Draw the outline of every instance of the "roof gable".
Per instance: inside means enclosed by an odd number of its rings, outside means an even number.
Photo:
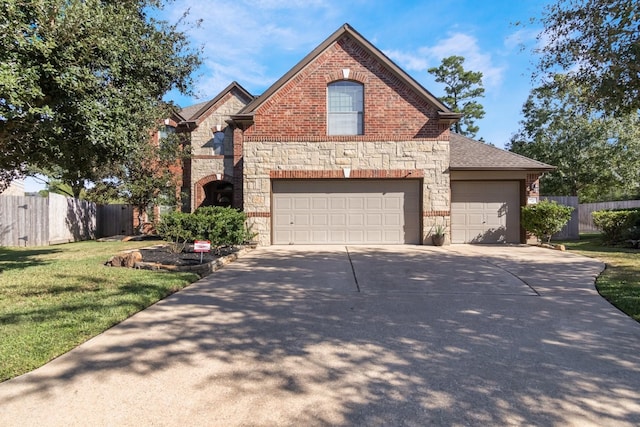
[[[211,100],[203,102],[183,108],[179,113],[186,122],[190,122],[198,125],[211,111],[211,107],[215,106],[216,104],[228,94],[235,91],[249,102],[255,98],[245,89],[235,81],[230,84]]]
[[[524,170],[547,171],[555,169],[553,166],[525,157],[521,155],[497,148],[453,132],[450,135],[450,170]]]
[[[355,30],[348,24],[344,24],[277,81],[260,96],[256,98],[237,114],[240,116],[250,117],[266,102],[302,70],[326,51],[330,47],[344,36],[347,35],[357,43],[393,75],[413,90],[415,94],[434,107],[438,114],[440,120],[453,123],[459,119],[461,115],[453,112],[426,89],[416,81],[378,49]]]

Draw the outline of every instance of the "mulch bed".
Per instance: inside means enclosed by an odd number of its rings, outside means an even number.
[[[233,246],[223,247],[217,250],[206,253],[202,253],[202,263],[200,253],[188,252],[175,253],[170,250],[168,246],[158,245],[147,248],[142,248],[139,250],[143,258],[142,262],[149,263],[154,263],[163,265],[184,266],[193,266],[201,264],[205,264],[232,253],[237,252],[238,248]]]

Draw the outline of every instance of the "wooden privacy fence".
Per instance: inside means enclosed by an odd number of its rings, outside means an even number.
[[[0,195],[0,246],[44,246],[54,244],[94,239],[100,237],[119,235],[134,235],[133,218],[133,207],[129,205],[98,205],[85,201],[66,197],[51,192],[48,197],[32,196],[14,196]]]
[[[630,201],[614,201],[610,202],[588,203],[579,205],[579,229],[580,233],[599,232],[601,231],[593,224],[592,212],[600,210],[622,209],[631,208],[636,208],[640,207],[640,200],[632,200]]]
[[[562,205],[573,207],[573,209],[570,221],[566,224],[560,232],[555,234],[551,239],[558,240],[578,240],[580,231],[579,226],[579,211],[578,196],[543,196],[542,199],[554,201]]]
[[[36,196],[0,196],[0,246],[38,246],[96,238],[96,204],[74,199],[51,193],[47,198]]]
[[[118,204],[114,204],[112,205],[99,205],[98,208],[97,222],[98,226],[98,236],[100,237],[120,235],[134,235],[134,209],[132,205]]]

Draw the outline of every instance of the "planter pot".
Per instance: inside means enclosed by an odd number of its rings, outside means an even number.
[[[433,245],[436,246],[441,246],[444,244],[445,240],[445,236],[443,235],[432,235],[431,237]]]

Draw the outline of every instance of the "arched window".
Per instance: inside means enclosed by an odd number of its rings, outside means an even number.
[[[327,131],[328,135],[363,135],[363,85],[359,83],[351,81],[338,81],[329,84],[327,88]]]

